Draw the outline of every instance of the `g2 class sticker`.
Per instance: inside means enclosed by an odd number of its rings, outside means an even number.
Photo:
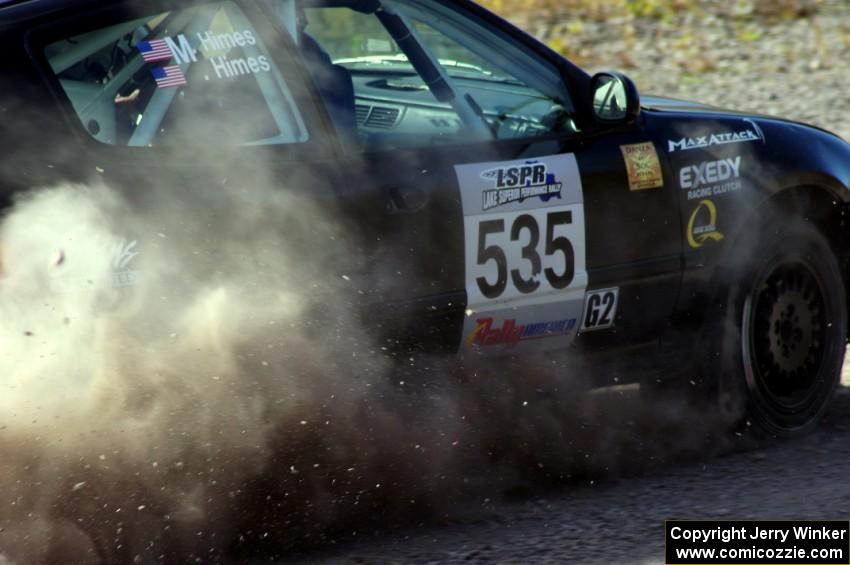
[[[701,201],[691,214],[688,222],[686,235],[688,243],[691,248],[697,249],[703,247],[707,242],[712,241],[718,242],[724,239],[724,235],[717,229],[717,225],[718,214],[716,206],[711,200],[706,199]]]
[[[610,288],[587,292],[585,300],[584,311],[582,319],[581,332],[606,329],[613,326],[617,311],[619,288]]]
[[[576,321],[581,314],[587,282],[585,259],[584,211],[581,181],[575,156],[568,154],[527,160],[459,165],[455,167],[460,186],[464,215],[466,282],[468,308],[464,331],[465,347],[485,351],[504,350],[487,346],[497,343],[518,347],[563,347],[574,337]]]
[[[660,162],[654,145],[651,141],[637,144],[624,145],[620,147],[625,161],[628,177],[630,191],[633,191],[663,187],[663,177]]]

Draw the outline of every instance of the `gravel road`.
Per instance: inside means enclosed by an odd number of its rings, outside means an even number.
[[[845,384],[827,418],[815,433],[801,440],[760,445],[733,438],[717,453],[672,457],[670,462],[626,477],[588,476],[573,480],[553,491],[528,492],[518,500],[482,503],[481,509],[458,511],[467,518],[421,528],[353,535],[335,548],[293,558],[292,563],[456,563],[479,562],[518,563],[661,563],[663,559],[663,520],[672,518],[785,519],[819,518],[848,519],[850,483],[844,464],[850,457],[850,381],[845,374]],[[697,100],[720,106],[786,117],[824,127],[850,140],[850,6],[845,2],[825,1],[816,15],[790,21],[758,21],[728,13],[679,15],[671,21],[618,20],[603,22],[577,22],[564,13],[558,23],[537,14],[511,14],[515,23],[552,43],[557,38],[589,71],[616,67],[633,77],[641,91]]]
[[[816,432],[802,439],[756,446],[743,441],[717,456],[680,461],[641,476],[616,479],[585,478],[557,490],[526,497],[520,501],[496,503],[475,519],[458,520],[424,529],[374,533],[366,539],[347,542],[335,550],[304,556],[290,562],[342,565],[360,563],[588,563],[663,564],[663,520],[672,519],[848,519],[847,509],[850,504],[850,483],[844,463],[850,458],[850,389],[842,388],[830,413]]]

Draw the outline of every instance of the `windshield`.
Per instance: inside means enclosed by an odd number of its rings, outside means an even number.
[[[399,72],[415,74],[415,70],[408,60],[407,56],[402,53],[397,54],[367,55],[335,59],[334,64],[342,65],[353,70],[364,71],[375,70]],[[440,64],[452,78],[458,78],[474,80],[484,80],[509,84],[522,85],[523,83],[513,78],[495,73],[479,66],[459,60],[440,58],[438,60]]]

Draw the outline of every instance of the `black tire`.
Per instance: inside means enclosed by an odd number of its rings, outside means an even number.
[[[729,294],[727,314],[722,331],[720,390],[721,407],[728,415],[740,414],[743,407],[750,423],[758,430],[771,436],[787,437],[805,434],[815,427],[828,407],[840,380],[845,348],[848,318],[845,288],[839,264],[828,242],[814,227],[799,220],[782,217],[775,218],[777,228],[761,230],[753,253],[741,260]],[[745,246],[740,245],[738,258]]]

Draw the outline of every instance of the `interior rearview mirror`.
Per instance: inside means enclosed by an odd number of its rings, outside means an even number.
[[[597,74],[592,78],[591,87],[593,114],[596,121],[600,123],[613,125],[633,122],[640,114],[640,99],[634,83],[625,75],[615,72],[603,72]]]

